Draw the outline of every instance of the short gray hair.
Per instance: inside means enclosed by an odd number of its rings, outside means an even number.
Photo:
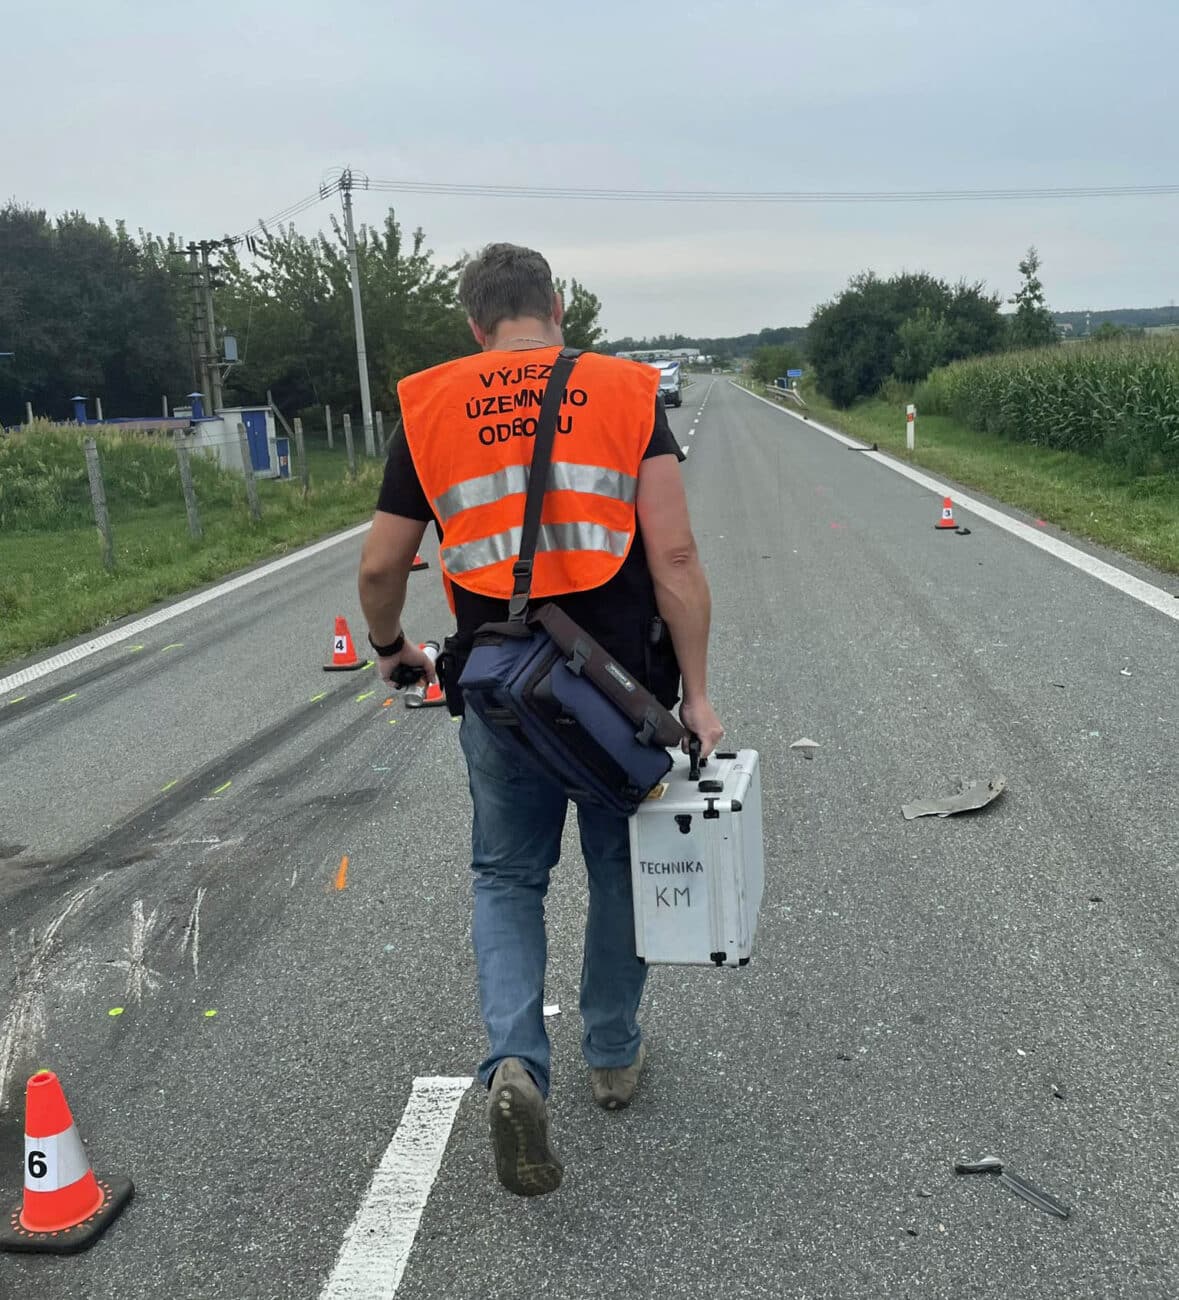
[[[548,318],[553,310],[554,290],[551,269],[546,259],[534,250],[508,243],[496,243],[487,246],[464,268],[458,288],[459,299],[468,315],[482,331],[489,333],[503,320],[523,317]]]

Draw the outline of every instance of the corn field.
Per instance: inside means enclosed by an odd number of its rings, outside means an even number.
[[[1042,446],[1096,455],[1142,475],[1179,470],[1179,339],[1145,339],[1092,343],[1064,344],[1053,348],[991,356],[954,363],[934,371],[916,392],[918,410],[948,416],[972,429]]]

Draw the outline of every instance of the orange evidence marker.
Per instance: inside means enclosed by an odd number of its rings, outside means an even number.
[[[128,1178],[96,1179],[56,1074],[44,1069],[30,1077],[26,1091],[24,1186],[22,1207],[12,1212],[8,1222],[0,1222],[0,1249],[19,1252],[68,1254],[87,1249],[106,1229],[133,1196],[133,1185]]]
[[[948,495],[944,499],[940,518],[934,527],[939,530],[953,530],[956,526],[953,515],[952,499]]]
[[[339,615],[335,620],[335,629],[333,638],[331,662],[323,665],[324,671],[353,671],[364,667],[365,662],[359,659],[345,618]]]

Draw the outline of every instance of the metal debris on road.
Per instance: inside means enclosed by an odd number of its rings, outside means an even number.
[[[953,792],[945,797],[920,800],[902,806],[902,814],[907,821],[924,816],[946,817],[964,812],[979,810],[994,801],[1006,788],[1006,777],[997,776],[988,781],[975,781],[967,783],[959,779]]]
[[[962,1175],[997,1173],[1001,1173],[1003,1169],[1002,1161],[994,1156],[985,1156],[976,1161],[955,1163],[954,1168],[955,1173]]]
[[[976,1161],[954,1163],[954,1173],[962,1175],[985,1174],[997,1174],[1000,1183],[1043,1211],[1063,1219],[1069,1219],[1071,1210],[1051,1194],[1043,1191],[1018,1175],[1006,1171],[1001,1160],[994,1156],[985,1156]]]
[[[820,747],[818,743],[804,736],[790,745],[790,749],[800,751],[805,759],[809,760],[813,760],[815,751]]]
[[[1070,1217],[1070,1208],[1052,1195],[1043,1191],[1019,1176],[1005,1171],[999,1175],[999,1182],[1040,1210],[1066,1220]]]

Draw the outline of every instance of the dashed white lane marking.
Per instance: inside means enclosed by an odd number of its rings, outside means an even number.
[[[864,451],[862,456],[886,467],[942,497],[950,496],[955,504],[1003,530],[1174,620],[1179,621],[1179,598],[1166,591],[1050,535],[1044,533],[956,490],[944,483],[878,452]],[[809,428],[815,429],[847,447],[862,447],[861,443],[812,419],[804,420],[793,412],[730,381],[739,390]]]
[[[286,568],[363,534],[371,527],[366,523],[339,533],[182,600],[113,631],[71,648],[0,679],[0,696],[119,643],[136,638],[146,631],[192,611],[210,602],[268,577]]]
[[[355,1218],[346,1233],[336,1263],[319,1300],[392,1300],[398,1288],[460,1104],[473,1080],[469,1077],[416,1077],[403,1117],[376,1170]]]

